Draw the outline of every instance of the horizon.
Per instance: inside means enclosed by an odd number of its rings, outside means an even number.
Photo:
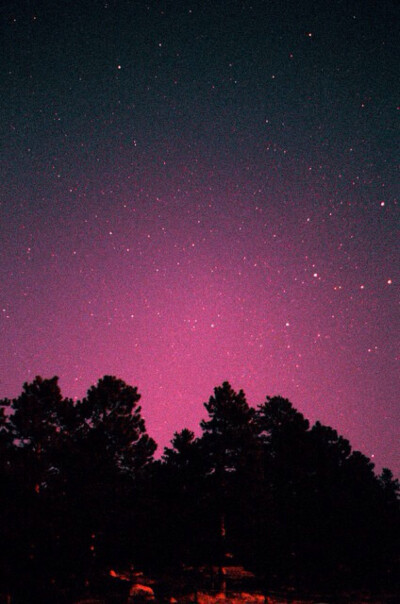
[[[157,460],[162,457],[165,448],[171,446],[171,442],[176,432],[180,432],[186,428],[194,432],[196,438],[201,437],[201,432],[200,421],[206,418],[207,414],[204,405],[214,393],[214,388],[221,386],[223,382],[228,382],[233,388],[236,393],[243,389],[246,400],[250,407],[257,409],[259,405],[265,402],[266,398],[281,397],[288,399],[292,404],[294,409],[303,414],[305,419],[309,421],[309,430],[318,422],[337,431],[338,435],[343,437],[348,440],[351,447],[352,452],[358,451],[367,456],[374,465],[374,472],[377,476],[385,467],[392,471],[395,478],[399,477],[399,471],[394,467],[377,462],[375,454],[369,454],[360,446],[356,446],[349,435],[342,431],[334,424],[330,424],[324,421],[319,416],[312,417],[308,416],[303,410],[296,405],[294,401],[280,392],[266,394],[263,399],[256,402],[249,400],[246,390],[240,387],[235,387],[229,379],[224,379],[212,387],[209,393],[197,406],[200,411],[197,420],[192,418],[192,425],[186,424],[173,428],[169,437],[162,426],[157,425],[157,420],[148,422],[146,415],[146,401],[145,401],[139,385],[135,383],[131,383],[120,376],[117,375],[113,377],[123,380],[126,384],[137,388],[140,399],[137,404],[142,410],[142,415],[146,425],[146,430],[149,436],[155,441],[156,449],[154,456]],[[45,379],[50,379],[53,377],[58,377],[58,383],[63,398],[70,398],[75,402],[80,401],[85,397],[90,387],[95,386],[100,379],[107,375],[104,374],[87,387],[87,389],[80,395],[70,396],[63,391],[61,376],[39,376]],[[18,397],[22,390],[23,384],[19,392],[15,396],[7,397],[1,397],[11,400]],[[153,432],[161,434],[161,440],[159,440]],[[33,376],[27,383],[31,383],[37,376]]]

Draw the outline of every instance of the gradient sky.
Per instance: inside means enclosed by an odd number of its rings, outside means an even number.
[[[251,405],[261,404],[267,395],[284,395],[313,422],[317,419],[335,428],[380,467],[387,466],[400,476],[398,377],[399,289],[398,157],[399,5],[395,0],[163,1],[21,0],[0,5],[0,217],[1,221],[0,304],[0,397],[19,395],[24,381],[58,375],[64,396],[81,397],[103,374],[113,374],[138,387],[148,430],[162,448],[184,426],[196,430],[205,412],[202,404],[224,380],[244,390]]]

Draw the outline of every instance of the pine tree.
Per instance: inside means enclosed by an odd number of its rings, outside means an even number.
[[[235,392],[227,381],[222,386],[214,388],[214,395],[204,404],[209,416],[209,420],[202,420],[200,425],[203,431],[201,446],[208,475],[208,486],[212,513],[215,519],[215,539],[214,546],[220,568],[223,566],[227,551],[227,547],[235,549],[235,545],[243,538],[247,521],[249,517],[247,513],[258,449],[257,428],[255,421],[255,410],[248,405],[243,391]]]

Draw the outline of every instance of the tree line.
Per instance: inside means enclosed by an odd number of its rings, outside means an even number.
[[[243,391],[235,392],[227,381],[215,388],[205,407],[199,438],[187,428],[177,432],[159,460],[153,458],[157,445],[147,433],[137,389],[112,376],[103,376],[81,401],[62,397],[57,377],[25,383],[18,398],[0,400],[1,506],[0,531],[0,568],[2,591],[13,595],[13,602],[67,602],[94,589],[109,577],[111,569],[133,567],[161,576],[177,574],[185,568],[222,567],[230,562],[252,571],[264,587],[279,585],[365,587],[373,589],[395,589],[398,578],[400,530],[399,483],[387,467],[377,476],[372,462],[332,428],[317,422],[311,427],[308,420],[286,399],[279,396],[269,397],[255,409],[249,405]]]

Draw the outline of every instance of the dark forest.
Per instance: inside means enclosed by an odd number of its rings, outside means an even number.
[[[110,594],[108,602],[125,602],[118,575],[136,570],[157,578],[156,600],[169,601],[172,590],[207,589],[207,569],[222,569],[229,565],[246,569],[260,592],[281,588],[325,590],[367,589],[376,592],[397,592],[399,572],[399,482],[386,467],[378,476],[371,461],[332,428],[317,421],[313,426],[285,397],[273,396],[255,408],[248,405],[243,391],[235,392],[227,381],[215,388],[205,407],[198,438],[187,427],[176,433],[160,459],[153,459],[157,445],[147,433],[137,390],[116,377],[105,376],[89,389],[85,398],[77,401],[62,397],[57,377],[25,383],[21,394],[13,400],[1,400],[0,430],[1,464],[1,592],[12,604],[34,602],[68,603],[93,594]]]

